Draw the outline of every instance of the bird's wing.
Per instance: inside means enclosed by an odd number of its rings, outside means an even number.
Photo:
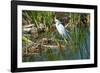
[[[61,24],[58,25],[59,30],[59,34],[60,33],[64,35],[66,35],[66,31],[65,27]]]
[[[69,32],[69,31],[65,29],[65,27],[61,24],[60,23],[58,28],[59,28],[58,32],[59,30],[59,33],[65,37],[67,37],[71,39],[71,38],[68,32]]]

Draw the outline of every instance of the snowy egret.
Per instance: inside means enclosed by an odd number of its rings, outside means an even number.
[[[58,20],[55,16],[55,25],[60,35],[65,39],[67,39],[67,38],[71,40],[71,38],[68,32],[70,32],[66,29],[65,28],[60,20]]]

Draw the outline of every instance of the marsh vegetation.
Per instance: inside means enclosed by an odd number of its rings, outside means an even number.
[[[23,10],[22,13],[22,61],[25,62],[43,61],[48,61],[65,60],[74,60],[85,59],[89,59],[90,57],[90,14],[86,13],[78,13],[62,12],[58,12],[40,11],[31,11]],[[68,39],[66,40],[62,38],[62,37],[58,32],[56,28],[54,22],[53,24],[54,19],[52,18],[55,16],[64,23],[64,27],[69,31],[68,34],[70,35],[71,39],[72,40]],[[66,15],[67,19],[65,20],[63,20],[63,16],[64,18]]]

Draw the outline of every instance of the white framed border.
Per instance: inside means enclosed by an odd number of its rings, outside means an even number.
[[[17,20],[18,23],[17,24],[18,30],[17,28],[18,32],[17,31],[18,39],[17,37],[18,40],[17,45],[18,43],[17,54],[17,64],[18,68],[36,67],[51,66],[67,65],[73,65],[88,64],[94,64],[94,10],[92,9],[84,9],[70,8],[65,8],[55,7],[51,7],[37,6],[30,6],[18,5],[17,10],[18,17]],[[56,61],[48,61],[34,62],[22,62],[22,31],[21,33],[22,29],[22,10],[28,10],[43,11],[50,11],[65,12],[72,12],[77,13],[75,12],[80,13],[90,13],[90,59],[84,60],[70,60]]]

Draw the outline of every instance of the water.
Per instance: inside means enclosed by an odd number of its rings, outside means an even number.
[[[76,31],[77,31],[76,35],[77,33],[77,38],[74,38],[79,40],[79,41],[77,41],[77,42],[74,46],[77,46],[76,50],[75,48],[73,48],[73,45],[68,47],[67,45],[65,49],[64,47],[61,52],[61,49],[57,48],[45,48],[46,50],[41,52],[40,54],[33,55],[28,57],[24,57],[23,60],[23,62],[30,62],[45,61],[50,61],[65,60],[79,60],[86,59],[90,59],[90,34],[86,29],[83,33],[82,31],[82,36],[81,36],[80,36],[78,28]],[[78,39],[82,37],[82,39],[80,39],[80,40]],[[74,41],[70,42],[72,43],[76,41]]]

